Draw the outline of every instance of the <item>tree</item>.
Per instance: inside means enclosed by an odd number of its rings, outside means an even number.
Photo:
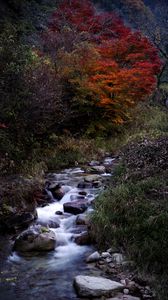
[[[99,0],[95,2],[99,3],[108,10],[115,8],[120,15],[134,28],[141,31],[144,35],[148,37],[158,50],[158,52],[162,60],[162,67],[158,75],[158,90],[163,83],[168,82],[168,41],[167,43],[168,37],[168,24],[167,20],[168,10],[167,1],[163,0],[157,0],[153,1],[149,0],[113,0],[112,4],[105,0]]]
[[[135,105],[138,101],[145,100],[152,92],[156,84],[156,76],[160,70],[161,63],[155,48],[146,37],[143,37],[140,32],[134,32],[129,28],[113,13],[106,13],[97,11],[90,1],[85,2],[77,0],[64,0],[53,15],[49,28],[45,35],[46,46],[45,51],[51,58],[55,66],[55,70],[63,75],[70,87],[72,100],[69,99],[72,105],[76,105],[78,111],[84,111],[86,115],[89,108],[91,115],[98,114],[100,121],[100,114],[111,120],[111,122],[122,123],[127,119],[129,112],[129,108]],[[62,53],[61,61],[59,56]],[[59,64],[61,64],[61,70]]]
[[[142,37],[136,33],[137,34],[133,34],[114,42],[107,42],[99,47],[100,59],[97,63],[95,68],[93,69],[94,73],[89,79],[89,85],[95,92],[100,97],[100,101],[98,105],[107,110],[106,115],[111,118],[112,117],[113,121],[117,123],[122,123],[127,119],[129,112],[129,108],[141,101],[146,99],[146,95],[150,95],[156,85],[156,75],[160,68],[160,63],[155,50],[147,39]]]

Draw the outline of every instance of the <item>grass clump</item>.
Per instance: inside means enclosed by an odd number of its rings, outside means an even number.
[[[168,185],[168,172],[166,172],[160,177],[147,178],[137,183],[133,182],[122,183],[104,192],[98,199],[96,203],[96,209],[93,216],[93,232],[99,246],[104,249],[113,246],[117,247],[123,251],[132,259],[137,263],[137,267],[146,274],[150,274],[151,283],[158,289],[158,299],[167,300],[163,297],[166,291],[166,286],[168,270],[168,262],[167,258],[168,240],[168,194],[164,187]]]
[[[139,263],[139,265],[145,265],[148,270],[152,270],[163,271],[165,268],[164,258],[167,252],[168,242],[167,236],[168,232],[168,203],[167,205],[168,196],[166,197],[163,190],[165,182],[163,178],[159,178],[148,178],[135,184],[134,182],[122,183],[113,188],[110,189],[100,196],[96,204],[96,210],[93,217],[94,221],[94,227],[97,240],[100,246],[104,246],[106,244],[108,246],[113,245],[118,246],[125,251]],[[157,190],[160,193],[160,197],[158,198]]]

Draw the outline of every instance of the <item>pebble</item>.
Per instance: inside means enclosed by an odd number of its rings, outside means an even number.
[[[129,293],[129,289],[124,289],[123,291],[125,295],[128,295]]]

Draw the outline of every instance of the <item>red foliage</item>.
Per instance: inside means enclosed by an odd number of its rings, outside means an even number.
[[[85,69],[88,79],[87,86],[97,100],[97,105],[104,108],[111,114],[113,121],[120,123],[124,121],[128,107],[133,105],[139,101],[145,99],[154,89],[156,82],[156,76],[160,70],[161,64],[157,51],[147,38],[142,36],[140,32],[133,32],[130,28],[126,27],[122,21],[112,13],[107,13],[97,12],[90,1],[70,0],[64,0],[53,15],[51,23],[49,27],[48,34],[50,41],[57,43],[66,51],[70,52],[74,50],[77,44],[81,42],[86,41],[94,46],[95,50],[98,54],[96,64],[87,66],[89,60],[87,58],[83,60],[84,56],[79,51],[78,55],[81,56],[81,74]],[[61,38],[64,44],[58,43]],[[70,46],[68,50],[67,40]]]
[[[64,0],[57,10],[53,15],[49,30],[59,33],[65,25],[76,31],[86,33],[86,39],[92,41],[100,43],[104,40],[108,40],[114,38],[120,38],[125,35],[130,33],[130,28],[125,27],[121,19],[120,19],[112,13],[97,13],[96,10],[90,1],[70,0]]]

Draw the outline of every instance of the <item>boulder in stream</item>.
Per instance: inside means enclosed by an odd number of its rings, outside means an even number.
[[[88,175],[84,177],[84,181],[89,183],[93,183],[93,182],[102,180],[102,177],[100,175],[94,174],[96,175]]]
[[[77,188],[82,189],[91,189],[93,187],[92,183],[87,182],[83,181],[81,181],[80,183],[79,181]]]
[[[124,286],[123,285],[119,283],[106,278],[101,277],[87,276],[79,275],[77,276],[76,276],[74,281],[74,285],[79,296],[82,297],[97,297],[108,296],[106,297],[114,296],[119,292],[123,290],[124,288]]]
[[[79,214],[76,219],[76,225],[90,225],[90,219],[88,214]]]
[[[94,166],[91,168],[91,172],[95,173],[102,174],[106,172],[106,170],[105,166],[101,165],[102,166]]]
[[[86,231],[84,232],[82,232],[79,236],[75,237],[75,240],[76,244],[81,245],[81,246],[84,245],[90,245],[92,241],[91,240],[90,234]]]
[[[84,200],[79,200],[81,201],[76,201],[68,202],[63,204],[64,210],[64,212],[70,213],[75,215],[80,214],[84,212],[85,212],[88,207],[88,205],[86,201]]]
[[[56,238],[55,233],[46,227],[43,227],[39,225],[38,225],[30,227],[28,230],[23,231],[17,238],[15,241],[14,245],[13,250],[20,252],[39,251],[47,251],[54,250],[56,241]]]
[[[48,187],[49,190],[52,194],[55,199],[60,200],[62,199],[66,192],[64,190],[60,184],[53,184]]]

